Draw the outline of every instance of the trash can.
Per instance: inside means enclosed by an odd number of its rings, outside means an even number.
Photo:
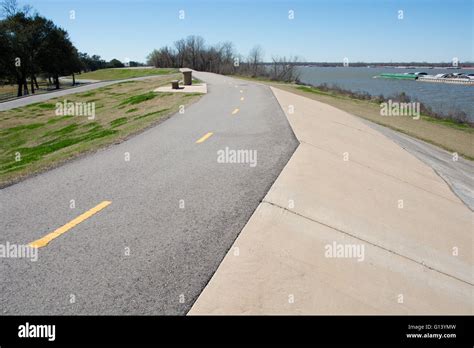
[[[182,71],[184,78],[184,85],[192,85],[192,70]]]

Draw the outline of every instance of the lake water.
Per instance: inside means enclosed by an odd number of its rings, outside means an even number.
[[[461,110],[465,112],[470,120],[474,122],[474,85],[464,85],[437,83],[422,82],[411,80],[405,80],[378,78],[372,78],[383,73],[399,73],[421,71],[425,72],[431,75],[442,73],[474,73],[474,70],[453,69],[425,69],[421,68],[413,69],[383,68],[351,67],[298,67],[299,78],[302,82],[313,85],[319,85],[325,83],[330,86],[335,85],[348,90],[360,92],[366,92],[372,95],[376,96],[381,94],[388,98],[396,94],[404,92],[413,100],[417,100],[430,107],[435,111],[445,114],[451,111],[457,110]]]

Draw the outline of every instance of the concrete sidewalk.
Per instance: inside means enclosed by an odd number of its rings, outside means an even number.
[[[473,314],[473,267],[473,214],[433,170],[389,139],[354,116],[325,104],[277,89],[272,88],[299,141],[300,145],[229,251],[211,280],[188,314]]]

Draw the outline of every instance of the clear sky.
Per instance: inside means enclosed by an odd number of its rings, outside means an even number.
[[[363,61],[405,61],[450,62],[455,56],[461,61],[474,61],[473,34],[474,0],[256,0],[62,0],[20,0],[20,5],[29,4],[40,13],[68,31],[73,42],[80,51],[99,55],[108,61],[113,58],[134,60],[144,62],[151,51],[164,45],[170,45],[176,40],[191,34],[200,35],[209,43],[232,41],[239,53],[246,56],[253,45],[261,44],[267,61],[273,56],[298,56],[307,61],[342,61],[346,56],[350,62]],[[294,10],[294,19],[288,19],[290,10]],[[75,11],[75,19],[70,19],[70,10]],[[184,11],[185,19],[179,19],[180,10]],[[399,10],[403,11],[403,19],[399,19]]]

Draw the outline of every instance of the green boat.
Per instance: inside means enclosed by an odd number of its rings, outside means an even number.
[[[379,77],[397,79],[402,79],[415,80],[419,77],[418,76],[412,73],[405,73],[407,74],[401,73],[383,73],[379,75]]]

